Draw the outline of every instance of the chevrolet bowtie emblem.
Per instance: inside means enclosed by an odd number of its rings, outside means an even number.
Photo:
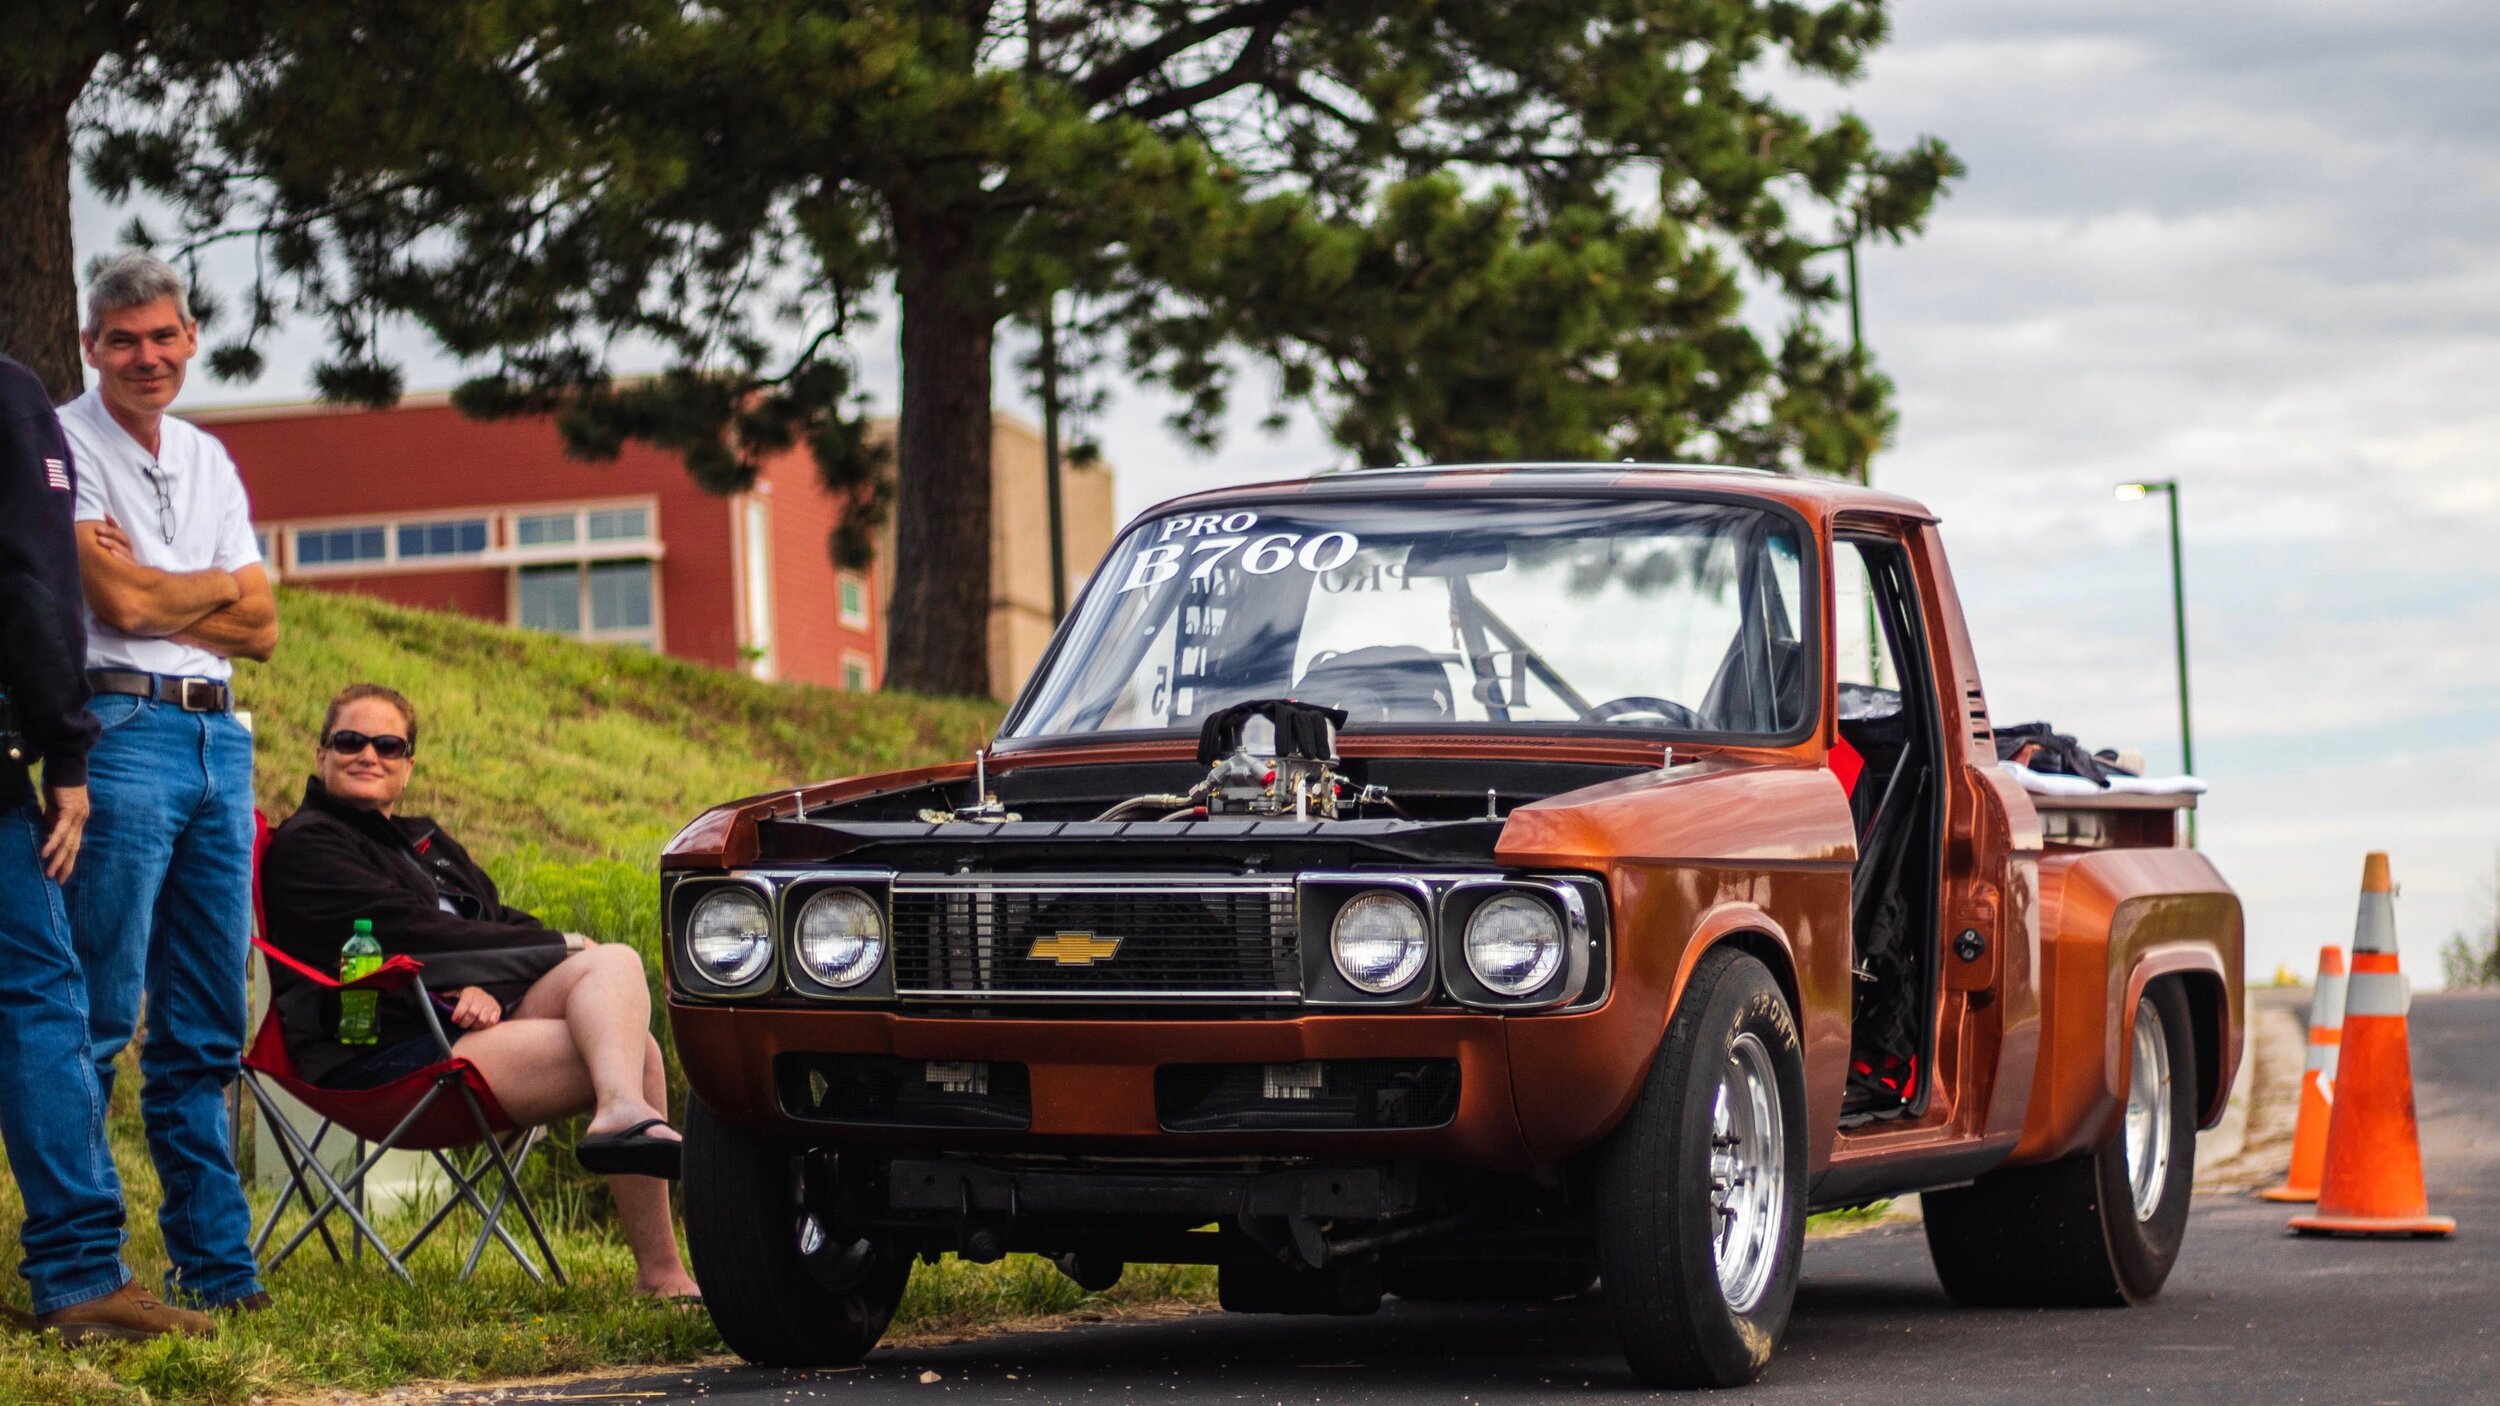
[[[1110,961],[1119,949],[1121,938],[1100,936],[1089,932],[1062,932],[1049,937],[1038,939],[1031,946],[1028,955],[1030,960],[1047,961],[1063,967],[1075,966],[1080,967]]]

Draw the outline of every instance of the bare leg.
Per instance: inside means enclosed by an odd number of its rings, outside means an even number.
[[[617,1132],[649,1118],[665,1118],[665,1099],[648,1096],[646,1088],[646,1051],[651,1045],[649,992],[639,954],[624,944],[601,944],[569,958],[532,986],[509,1014],[520,1019],[559,1018],[565,1023],[592,1087],[594,1101],[588,1134]],[[650,1129],[649,1136],[674,1140],[678,1136],[672,1128]]]
[[[680,1257],[669,1209],[667,1183],[662,1179],[634,1176],[610,1177],[609,1186],[617,1207],[619,1225],[638,1265],[637,1288],[644,1292],[663,1298],[700,1292]],[[647,1102],[658,1109],[667,1106],[664,1067],[657,1042],[646,1036],[644,1095]]]
[[[508,1115],[519,1125],[538,1126],[591,1109],[597,1099],[588,1067],[575,1047],[569,1022],[551,1017],[513,1017],[489,1029],[465,1035],[456,1044],[456,1052],[479,1069]],[[672,1228],[666,1183],[654,1178],[621,1176],[608,1179],[622,1231],[637,1263],[637,1288],[664,1297],[698,1292],[679,1255]],[[638,1093],[643,1102],[657,1110],[665,1104],[664,1072],[657,1044],[645,1032]]]

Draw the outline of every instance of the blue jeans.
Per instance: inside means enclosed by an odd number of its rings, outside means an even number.
[[[106,1140],[104,1099],[89,1059],[86,990],[59,890],[41,868],[42,818],[33,802],[0,808],[0,1134],[25,1205],[20,1272],[29,1282],[34,1312],[47,1313],[114,1292],[131,1278],[119,1258],[125,1220],[120,1185]]]
[[[261,1288],[249,1243],[251,1220],[231,1151],[225,1092],[237,1077],[246,1031],[253,800],[251,734],[228,713],[195,713],[130,695],[100,694],[90,704],[104,730],[89,759],[93,817],[66,895],[78,956],[86,975],[95,1084],[109,1096],[116,1057],[134,1036],[144,998],[148,1031],[141,1052],[141,1109],[163,1197],[159,1220],[172,1264],[169,1298],[210,1307],[230,1303]]]

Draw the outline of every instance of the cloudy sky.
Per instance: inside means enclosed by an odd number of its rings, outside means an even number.
[[[2500,81],[2500,9],[2482,0],[2412,0],[2404,6],[2311,0],[2031,0],[1910,0],[1862,83],[1836,91],[1776,80],[1800,104],[1858,110],[1888,143],[1939,134],[1971,167],[1922,240],[1864,253],[1866,335],[1901,391],[1902,427],[1875,476],[1941,513],[1998,720],[2051,719],[2095,745],[2140,745],[2158,767],[2177,761],[2166,546],[2160,502],[2115,502],[2118,481],[2173,476],[2182,483],[2198,761],[2215,788],[2203,813],[2202,841],[2248,905],[2251,976],[2310,963],[2321,941],[2348,942],[2362,854],[2393,853],[2406,964],[2417,983],[2436,979],[2438,944],[2489,911],[2500,829]],[[1304,415],[1281,438],[1259,434],[1256,377],[1227,446],[1200,457],[1165,433],[1153,395],[1125,393],[1101,428],[1126,514],[1195,487],[1303,473],[1337,459]],[[296,337],[257,384],[195,389],[195,404],[300,396],[311,343]],[[84,200],[80,236],[99,248],[119,217]],[[863,347],[863,366],[891,400],[891,349]],[[411,385],[447,385],[454,368],[416,357]]]

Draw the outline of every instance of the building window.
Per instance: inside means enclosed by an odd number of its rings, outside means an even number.
[[[388,555],[388,533],[382,524],[296,531],[293,558],[298,566],[333,566],[386,560]]]
[[[274,572],[277,565],[273,535],[269,529],[255,528],[254,532],[257,549],[264,563]]]
[[[527,547],[571,544],[577,540],[579,514],[571,512],[522,515],[514,519],[514,541],[516,546]]]
[[[619,508],[591,510],[586,513],[588,541],[600,542],[640,540],[649,536],[649,511],[642,507]]]
[[[868,658],[859,654],[845,652],[841,664],[841,683],[843,689],[851,691],[869,691],[872,687],[872,665]]]
[[[397,554],[400,559],[453,557],[483,554],[487,548],[487,520],[482,518],[403,524],[397,527]]]
[[[867,584],[861,573],[845,571],[838,575],[838,598],[840,621],[847,626],[864,628],[868,623]]]
[[[647,542],[654,537],[656,511],[647,503],[519,512],[511,514],[511,544],[518,549],[535,549],[573,547],[585,543],[606,544]]]
[[[582,629],[581,610],[580,569],[573,565],[523,568],[519,573],[518,622],[522,627],[578,636]]]
[[[648,561],[597,563],[587,569],[592,634],[603,637],[638,634],[648,637],[653,623],[652,567]]]
[[[516,599],[518,623],[525,627],[601,642],[657,647],[654,570],[648,560],[523,567],[518,572]]]

